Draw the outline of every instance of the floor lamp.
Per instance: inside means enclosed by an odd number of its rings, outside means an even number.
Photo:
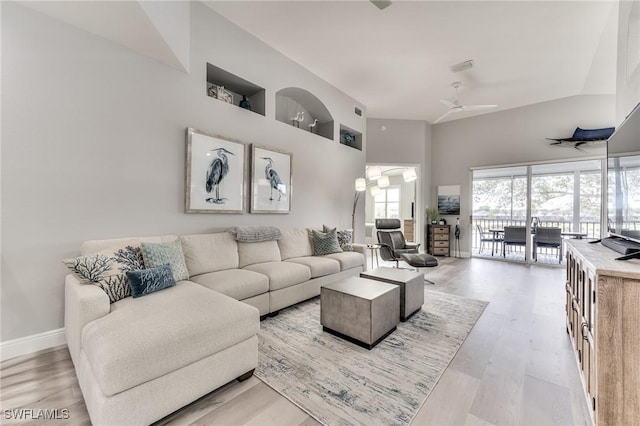
[[[352,241],[356,242],[355,241],[355,217],[357,205],[361,195],[366,189],[366,180],[363,178],[357,178],[355,181],[355,193],[353,206],[352,219]]]

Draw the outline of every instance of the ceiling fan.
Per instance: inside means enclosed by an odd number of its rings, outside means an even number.
[[[445,118],[451,114],[466,111],[471,111],[487,109],[496,108],[498,105],[461,105],[458,99],[458,89],[463,86],[461,82],[454,82],[450,84],[456,91],[456,96],[453,102],[446,100],[439,100],[450,109],[447,112],[435,120],[433,124],[437,123]]]

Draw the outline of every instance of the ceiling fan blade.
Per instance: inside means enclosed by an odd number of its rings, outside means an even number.
[[[441,104],[442,103],[449,108],[453,108],[457,106],[459,106],[453,102],[446,100],[440,100]]]
[[[495,108],[499,105],[464,105],[466,106],[462,106],[462,109],[466,111],[480,110],[487,109]]]
[[[434,120],[432,124],[435,124],[439,122],[445,118],[449,115],[458,110],[450,109],[441,116],[435,120]]]

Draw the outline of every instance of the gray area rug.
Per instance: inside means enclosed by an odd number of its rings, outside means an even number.
[[[399,324],[397,330],[370,351],[325,332],[320,324],[320,297],[283,310],[278,316],[262,321],[259,336],[259,360],[255,375],[324,425],[406,425],[410,423],[488,304],[489,303],[431,290],[425,289],[425,303],[420,311],[407,322]]]

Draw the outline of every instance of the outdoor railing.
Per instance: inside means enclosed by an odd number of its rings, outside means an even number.
[[[474,219],[472,232],[473,234],[473,249],[476,250],[480,248],[480,236],[478,232],[477,225],[481,227],[483,232],[487,232],[491,229],[502,229],[506,226],[526,226],[526,220],[510,219]],[[543,227],[552,227],[561,228],[562,232],[580,232],[588,234],[585,238],[600,238],[600,223],[591,221],[581,221],[578,231],[573,229],[573,222],[546,220],[539,220],[536,226]]]

